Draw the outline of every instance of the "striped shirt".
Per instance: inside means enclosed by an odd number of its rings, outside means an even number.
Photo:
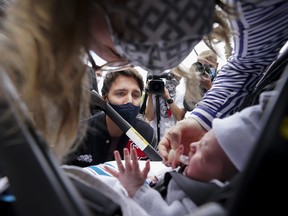
[[[189,116],[195,119],[207,130],[211,129],[212,121],[215,118],[222,118],[230,115],[236,112],[238,108],[244,100],[246,96],[252,92],[256,84],[270,64],[277,58],[280,50],[288,40],[288,0],[227,0],[228,4],[233,4],[237,5],[238,15],[237,19],[230,20],[230,24],[234,32],[233,41],[234,39],[234,46],[232,54],[228,60],[227,64],[222,67],[218,72],[217,77],[214,81],[213,86],[206,94]]]

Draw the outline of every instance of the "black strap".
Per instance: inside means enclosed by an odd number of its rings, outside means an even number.
[[[161,139],[160,134],[160,126],[161,128],[160,123],[161,118],[160,111],[160,96],[158,95],[156,95],[156,101],[155,99],[156,103],[156,112],[157,128],[157,140],[159,144],[160,141],[160,137]]]
[[[207,202],[208,198],[214,193],[220,189],[220,186],[212,182],[204,182],[193,180],[182,174],[177,172],[170,172],[170,174],[179,187],[188,195],[195,204],[199,206]]]
[[[239,173],[236,175],[231,179],[230,178],[229,184],[227,184],[219,190],[218,190],[214,193],[212,193],[208,200],[208,202],[216,202],[220,204],[227,209],[228,209],[231,204],[231,201],[234,196],[235,196],[235,192],[239,186],[239,181],[242,174],[243,173]]]
[[[167,172],[164,177],[163,181],[155,186],[154,188],[160,192],[164,198],[167,194],[167,186],[172,177],[176,183],[191,199],[197,206],[199,206],[207,202],[211,196],[211,194],[213,194],[221,190],[221,187],[216,184],[212,182],[204,182],[191,179],[181,173],[173,171],[174,172]]]
[[[165,172],[164,178],[157,183],[153,188],[159,192],[162,196],[163,197],[165,198],[167,194],[167,188],[168,184],[172,177],[171,176],[168,171],[166,174]]]

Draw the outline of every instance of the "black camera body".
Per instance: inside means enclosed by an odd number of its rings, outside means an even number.
[[[149,85],[149,93],[159,95],[163,95],[164,91],[165,83],[165,79],[169,79],[168,80],[172,79],[172,75],[169,73],[164,73],[166,74],[158,75],[149,75],[148,78],[150,80]]]
[[[196,62],[192,64],[192,66],[196,71],[200,72],[201,77],[202,76],[205,75],[205,72],[209,73],[210,71],[210,69],[208,65],[200,63],[201,62]]]

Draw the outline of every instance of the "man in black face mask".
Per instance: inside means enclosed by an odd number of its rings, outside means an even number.
[[[147,123],[137,117],[140,111],[140,106],[143,89],[144,87],[143,78],[137,70],[131,68],[131,69],[107,73],[104,80],[102,90],[102,96],[111,107],[116,111],[140,133],[152,146],[156,148],[156,140],[153,128]],[[101,163],[108,161],[114,160],[113,152],[116,150],[123,153],[123,148],[128,148],[129,150],[132,146],[136,148],[138,153],[139,159],[147,159],[146,154],[139,149],[113,121],[103,111],[93,116],[89,123],[89,128],[84,142],[75,152],[72,157],[68,157],[68,164],[84,167]]]

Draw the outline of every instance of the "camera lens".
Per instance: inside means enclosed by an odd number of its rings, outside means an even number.
[[[161,80],[151,80],[149,84],[149,92],[153,94],[162,95],[164,92],[164,82]]]

